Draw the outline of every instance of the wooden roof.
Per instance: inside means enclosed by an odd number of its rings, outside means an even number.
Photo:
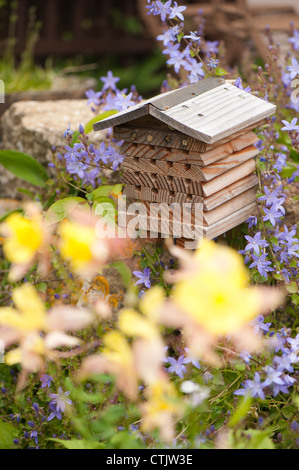
[[[275,113],[276,106],[240,89],[221,78],[209,78],[192,85],[159,95],[129,108],[93,125],[95,131],[127,123],[148,115],[164,123],[178,131],[201,141],[212,144],[256,124],[266,118]]]

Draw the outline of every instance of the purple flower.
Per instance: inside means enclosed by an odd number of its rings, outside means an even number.
[[[72,404],[72,402],[68,397],[70,393],[69,391],[65,392],[63,392],[61,387],[58,388],[58,393],[56,394],[49,394],[49,397],[53,398],[50,403],[56,405],[57,412],[58,411],[64,412],[66,407],[66,404]]]
[[[287,342],[291,345],[291,351],[294,352],[298,351],[299,349],[299,334],[297,334],[296,338],[287,338]]]
[[[95,91],[91,89],[87,91],[86,90],[85,94],[88,100],[87,104],[89,105],[93,104],[97,106],[101,105],[100,104],[100,100],[102,95],[102,92],[95,92]]]
[[[264,323],[264,316],[262,315],[258,315],[254,320],[250,322],[250,326],[251,324],[254,328],[254,333],[257,334],[261,331],[261,332],[265,334],[265,333],[269,332],[269,328],[271,325],[271,323]]]
[[[164,33],[160,35],[155,38],[159,41],[163,41],[163,45],[166,46],[171,42],[176,40],[176,38],[173,32],[172,28],[167,29],[169,30],[162,32]]]
[[[269,220],[271,224],[275,227],[277,220],[278,219],[279,219],[283,216],[283,212],[277,208],[275,204],[273,204],[269,209],[266,207],[263,208],[264,213],[266,214],[263,218],[264,221],[268,221]]]
[[[187,7],[185,6],[178,6],[177,2],[174,2],[174,6],[172,7],[171,8],[171,12],[169,16],[169,19],[177,18],[181,20],[182,21],[184,21],[184,17],[182,14],[182,12],[186,10]]]
[[[54,379],[50,376],[45,374],[43,375],[42,375],[40,379],[42,383],[42,384],[41,388],[50,387],[51,387],[51,382],[54,382]]]
[[[204,73],[202,63],[200,63],[195,59],[191,59],[186,63],[185,68],[185,70],[190,71],[190,74],[189,79],[191,83],[193,82],[197,82],[199,77],[204,77]]]
[[[291,364],[293,363],[293,359],[291,355],[287,354],[283,354],[282,356],[275,356],[273,362],[277,365],[277,369],[280,371],[284,371],[286,370],[291,373],[295,370],[294,369]]]
[[[63,135],[63,137],[66,137],[70,135],[73,135],[73,131],[70,130],[70,124],[69,122],[69,127],[67,127]]]
[[[38,443],[38,432],[35,430],[31,432],[30,437],[35,440],[36,446]]]
[[[217,68],[218,64],[219,64],[219,60],[218,59],[210,58],[209,62],[206,64],[211,68]]]
[[[160,0],[156,1],[156,8],[154,14],[156,15],[160,15],[161,17],[162,22],[164,22],[165,21],[167,16],[171,14],[172,10],[171,8],[172,0],[168,0],[166,3],[162,3]]]
[[[65,146],[65,150],[67,150],[68,151],[64,154],[64,158],[69,162],[74,162],[78,160],[78,159],[82,157],[82,152],[83,148],[82,144],[75,144],[73,148],[68,146]]]
[[[114,91],[116,91],[117,90],[116,83],[121,79],[117,77],[114,77],[112,72],[108,70],[107,77],[100,77],[101,81],[104,83],[103,87],[103,91],[110,89],[111,89]]]
[[[245,222],[249,224],[248,227],[249,228],[250,228],[257,225],[257,218],[256,216],[252,216]]]
[[[57,419],[62,420],[62,416],[60,411],[57,409],[55,405],[50,403],[49,408],[51,412],[47,419],[48,422],[52,420],[56,417]]]
[[[198,35],[197,32],[190,32],[190,34],[189,35],[185,35],[184,37],[185,39],[189,39],[193,42],[198,46],[200,45],[201,39]]]
[[[242,80],[239,76],[239,79],[238,77],[234,83],[235,86],[240,89],[246,91],[244,92],[250,93],[251,89],[248,85],[248,87],[244,89],[244,88],[242,84]]]
[[[117,93],[117,98],[115,102],[115,106],[119,111],[123,111],[135,104],[131,99],[133,95],[132,91],[131,93],[130,92],[126,97],[125,95],[121,93]]]
[[[294,31],[294,36],[289,38],[288,37],[288,42],[291,43],[295,51],[299,50],[299,31],[295,30]]]
[[[85,172],[88,168],[88,165],[87,165],[82,162],[76,161],[78,162],[72,162],[68,163],[66,167],[67,171],[71,174],[75,174],[79,176],[79,178],[84,179],[85,173]]]
[[[150,276],[151,272],[149,268],[147,266],[143,271],[143,272],[138,271],[134,271],[133,274],[139,279],[135,284],[135,286],[139,284],[144,284],[145,286],[145,287],[149,288],[151,287],[151,283]]]
[[[274,271],[272,267],[271,266],[271,262],[266,259],[268,254],[264,254],[259,256],[257,255],[252,255],[253,260],[254,260],[249,267],[250,268],[256,267],[261,275],[262,276],[266,278],[267,278],[267,272]]]
[[[187,371],[186,366],[183,364],[187,363],[185,362],[186,358],[182,355],[177,360],[172,357],[168,357],[168,362],[170,365],[171,366],[167,369],[169,373],[173,373],[173,372],[179,377],[182,379]]]
[[[254,236],[253,238],[249,236],[245,236],[246,240],[249,242],[245,248],[245,250],[252,250],[257,254],[261,253],[260,252],[260,247],[267,248],[265,247],[269,246],[267,242],[265,240],[261,239],[261,232],[257,232]]]
[[[254,398],[258,398],[258,397],[263,400],[265,400],[265,395],[263,391],[265,387],[264,383],[261,383],[261,381],[260,376],[258,372],[255,372],[254,380],[246,380],[244,384],[243,383],[244,388],[243,389],[239,389],[234,392],[235,395],[244,395],[248,394]]]
[[[267,375],[264,383],[265,386],[280,385],[284,385],[284,382],[281,376],[283,372],[280,370],[272,368],[274,367],[268,366],[264,368],[264,369]]]
[[[184,52],[180,53],[179,51],[174,51],[176,52],[172,53],[170,59],[168,59],[167,64],[169,65],[173,65],[174,67],[175,72],[178,73],[181,67],[185,68],[186,67],[189,65],[185,59],[185,54]]]
[[[286,68],[290,73],[290,77],[292,81],[299,73],[299,64],[294,56],[292,59],[292,64],[291,66],[287,66]]]
[[[240,354],[240,356],[243,360],[245,363],[245,364],[249,364],[250,360],[252,357],[252,355],[247,351],[242,351]]]
[[[299,242],[299,240],[298,238],[294,238],[294,235],[296,235],[296,230],[295,228],[291,228],[290,232],[289,230],[284,224],[284,230],[278,233],[277,238],[282,242],[280,243],[284,243],[288,245],[291,245],[296,243]]]
[[[276,188],[275,190],[271,192],[266,185],[265,187],[264,185],[264,195],[258,198],[259,201],[264,201],[266,202],[266,206],[268,207],[277,202],[278,199],[280,195],[279,193],[281,192],[281,187]]]
[[[121,163],[122,163],[125,157],[124,155],[120,155],[115,149],[111,147],[110,151],[109,160],[112,164],[113,171],[116,171]]]
[[[201,369],[201,366],[198,360],[193,357],[192,356],[190,349],[186,347],[185,350],[187,357],[186,356],[184,364],[192,363],[196,368]]]
[[[282,127],[281,130],[285,130],[289,132],[291,131],[295,131],[299,130],[299,126],[297,124],[296,126],[297,120],[297,118],[295,118],[289,123],[288,121],[284,120],[280,121],[286,126],[284,127]],[[299,68],[299,65],[298,66]]]

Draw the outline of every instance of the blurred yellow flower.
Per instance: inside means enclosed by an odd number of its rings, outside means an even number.
[[[81,273],[87,271],[90,269],[96,272],[97,270],[94,264],[96,262],[101,263],[105,262],[109,254],[109,250],[104,241],[97,239],[96,235],[95,226],[81,223],[74,221],[65,220],[59,225],[60,245],[60,251],[63,258],[69,261],[74,270]]]
[[[147,400],[145,403],[140,405],[142,416],[141,426],[143,431],[146,432],[151,431],[155,429],[159,429],[161,438],[165,441],[170,442],[174,439],[174,426],[175,418],[182,415],[184,408],[182,401],[178,399],[174,386],[167,379],[164,375],[162,375],[156,382],[149,385],[146,390]]]
[[[156,322],[159,320],[159,313],[162,306],[165,298],[165,294],[163,288],[158,286],[156,286],[146,291],[146,292],[142,297],[140,301],[140,310],[149,318]]]
[[[73,223],[65,219],[60,225],[59,232],[61,239],[61,243],[60,248],[62,256],[66,259],[70,259],[74,267],[78,269],[87,264],[90,263],[93,257],[91,249],[95,239],[95,233],[92,227],[81,225],[77,223]]]
[[[78,374],[78,378],[81,380],[89,376],[100,373],[107,373],[115,375],[118,388],[124,392],[130,399],[135,400],[138,393],[138,380],[135,361],[135,357],[130,345],[120,332],[116,331],[112,331],[104,336],[103,340],[104,344],[104,348],[102,354],[95,354],[88,357],[83,361],[81,368]]]
[[[13,263],[23,264],[31,262],[42,245],[43,241],[43,229],[41,219],[38,215],[32,219],[29,219],[18,213],[19,214],[13,214],[3,223],[1,227],[4,234],[7,238],[4,242],[3,247],[4,253],[7,259]]]
[[[128,336],[144,338],[145,339],[150,340],[160,337],[158,327],[147,318],[141,315],[132,309],[123,309],[120,313],[118,323],[120,330]]]
[[[57,359],[58,355],[56,348],[77,346],[81,343],[80,339],[65,333],[65,331],[70,332],[84,328],[93,321],[93,315],[83,309],[78,309],[68,306],[64,306],[54,307],[47,311],[36,290],[32,285],[27,283],[17,288],[12,292],[12,299],[16,308],[8,307],[0,308],[0,337],[3,341],[6,348],[18,343],[18,347],[8,352],[5,357],[6,363],[10,365],[20,363],[26,373],[31,372],[35,372],[43,368],[45,359],[53,360]],[[24,387],[26,374],[21,374],[21,381],[18,387]]]
[[[120,366],[120,367],[129,368],[131,367],[134,360],[133,354],[130,346],[124,337],[120,333],[116,331],[112,331],[104,336],[103,342],[104,342],[103,356],[110,361]]]
[[[17,288],[13,291],[12,298],[17,309],[8,307],[0,308],[0,325],[16,329],[22,332],[41,330],[45,329],[46,325],[45,308],[36,291],[32,285],[28,284],[24,284],[23,286]]]
[[[204,240],[197,250],[192,258],[192,265],[188,266],[189,270],[185,274],[183,279],[179,280],[174,289],[173,299],[180,308],[191,317],[194,322],[213,335],[218,336],[236,333],[241,328],[252,319],[258,315],[260,304],[260,293],[254,288],[248,286],[249,277],[241,256],[234,250],[226,246],[219,245],[212,241]]]

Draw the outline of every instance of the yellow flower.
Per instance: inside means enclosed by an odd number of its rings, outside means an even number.
[[[71,264],[75,271],[79,272],[83,272],[91,270],[96,272],[99,265],[107,259],[109,252],[108,248],[103,240],[99,240],[96,235],[96,229],[94,225],[90,224],[81,224],[78,222],[71,222],[68,220],[64,220],[60,225],[59,229],[60,241],[60,250],[63,257]]]
[[[194,265],[182,280],[178,282],[174,290],[173,299],[180,308],[189,315],[196,324],[206,329],[211,334],[217,336],[235,333],[259,313],[260,301],[260,296],[255,289],[248,287],[248,273],[243,263],[242,257],[235,251],[229,247],[218,245],[215,242],[204,240],[192,258]]]
[[[183,412],[183,407],[182,402],[178,400],[173,386],[163,375],[161,378],[148,386],[146,391],[147,395],[147,401],[140,406],[142,414],[142,420],[141,425],[144,432],[151,431],[155,429],[159,429],[161,438],[165,441],[171,442],[174,437],[174,418],[181,415]]]
[[[24,284],[23,286],[17,288],[13,291],[12,298],[17,309],[11,308],[10,307],[0,308],[0,325],[16,329],[22,332],[29,331],[43,330],[45,328],[46,324],[45,308],[36,291],[32,285],[28,284]]]
[[[160,316],[159,315],[160,310],[162,306],[165,297],[163,287],[155,286],[148,290],[142,297],[140,303],[140,308],[143,313],[149,318],[150,318],[154,321],[158,321]]]
[[[159,337],[159,331],[155,325],[145,317],[141,315],[134,310],[130,309],[125,309],[120,312],[118,324],[119,327],[122,332],[129,336],[145,338],[146,339],[151,340]]]
[[[126,368],[131,367],[134,361],[134,357],[130,346],[123,336],[117,331],[114,331],[105,335],[103,340],[104,344],[103,356],[110,361],[122,367]]]
[[[79,269],[89,263],[90,263],[93,257],[91,249],[95,239],[94,228],[65,220],[60,224],[59,231],[61,238],[61,243],[60,247],[62,256],[66,259],[70,259],[75,269]]]
[[[4,253],[7,259],[13,263],[21,264],[30,263],[36,255],[37,251],[41,248],[43,241],[43,231],[41,218],[37,215],[31,219],[26,218],[20,214],[12,214],[2,225],[3,232],[7,237],[3,245]]]

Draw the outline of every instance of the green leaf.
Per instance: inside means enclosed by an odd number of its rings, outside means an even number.
[[[289,293],[294,294],[296,294],[298,291],[298,289],[297,285],[295,281],[292,281],[294,282],[290,282],[292,283],[286,287],[286,289]]]
[[[107,111],[98,115],[93,118],[85,125],[84,130],[85,133],[88,134],[93,130],[93,124],[94,124],[111,116],[112,115],[116,114],[120,111],[116,110],[109,110],[111,111]]]
[[[69,213],[69,211],[76,207],[80,204],[84,203],[87,204],[86,199],[79,197],[68,197],[55,202],[48,210],[46,214],[46,221],[51,224],[53,223],[57,223],[66,218]]]
[[[1,421],[0,422],[0,449],[7,449],[14,448],[14,444],[13,441],[17,436],[17,432],[14,426],[8,423]]]
[[[219,67],[218,66],[215,70],[215,75],[217,76],[221,76],[228,75],[229,73],[225,71],[225,70]]]
[[[132,274],[131,270],[125,263],[120,261],[121,262],[115,262],[109,265],[110,266],[117,270],[122,277],[126,287],[127,287],[131,284],[132,278]]]
[[[49,440],[60,443],[62,445],[66,448],[71,450],[82,449],[99,449],[102,447],[101,443],[97,442],[98,441],[78,440],[80,439],[64,440],[51,438]]]
[[[229,421],[228,424],[229,427],[235,427],[239,422],[245,418],[250,408],[252,403],[252,399],[249,395],[245,395],[241,401],[241,402],[232,416]]]
[[[140,449],[144,448],[144,446],[140,438],[138,439],[131,435],[127,432],[126,431],[122,431],[115,434],[114,435],[111,439],[111,448],[116,449]]]
[[[17,188],[17,191],[28,196],[29,197],[33,200],[35,200],[36,196],[36,194],[32,193],[34,192],[27,190],[29,189],[21,188]]]
[[[237,432],[231,431],[229,441],[229,447],[236,449],[275,449],[274,445],[272,441],[269,436],[271,430],[260,431],[260,430],[251,429],[246,431],[238,430]]]
[[[24,180],[35,186],[44,187],[46,182],[48,179],[48,175],[46,171],[42,165],[29,155],[19,152],[12,150],[0,150],[0,162],[5,168],[19,178]]]
[[[79,133],[80,135],[79,131],[75,131],[73,134],[71,145],[71,147],[73,147],[75,143],[79,142],[78,141]]]
[[[116,195],[121,194],[121,193],[123,189],[123,184],[118,184],[114,186],[111,192],[111,194],[115,194]]]
[[[95,200],[98,198],[103,196],[106,197],[112,194],[113,190],[115,187],[116,186],[109,185],[105,185],[99,187],[91,193],[92,195],[92,199]]]

